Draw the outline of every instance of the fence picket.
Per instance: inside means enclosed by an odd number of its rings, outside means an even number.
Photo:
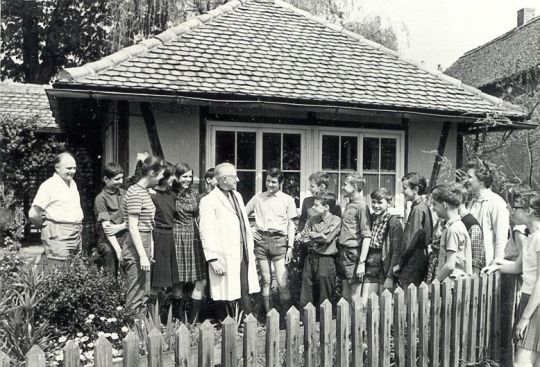
[[[100,335],[94,345],[94,367],[108,367],[112,366],[112,347],[111,343],[107,339],[107,338],[102,335]]]
[[[257,367],[257,359],[258,355],[257,350],[257,321],[253,314],[249,314],[244,320],[243,356],[243,367]]]
[[[402,289],[398,287],[394,292],[394,340],[395,358],[396,366],[401,367],[405,367],[405,330],[406,316],[405,297],[404,293]]]
[[[280,367],[279,354],[279,321],[280,317],[278,312],[274,308],[268,312],[266,320],[266,367]]]
[[[452,319],[451,340],[450,353],[451,351],[450,362],[451,366],[458,367],[460,359],[460,351],[461,329],[461,320],[462,302],[463,282],[461,277],[457,277],[454,282],[454,290],[452,312]]]
[[[492,329],[492,359],[496,361],[500,361],[501,341],[501,295],[500,278],[501,276],[499,272],[495,272],[493,275],[493,308],[491,313],[492,317],[491,321]]]
[[[155,326],[150,332],[148,336],[148,367],[161,367],[163,358],[163,338],[161,333]]]
[[[485,359],[488,359],[490,355],[491,341],[491,319],[493,304],[492,305],[493,299],[493,281],[494,277],[493,274],[488,276],[488,286],[486,303],[485,334],[484,355]]]
[[[0,351],[0,367],[10,367],[11,363],[11,361],[10,357],[6,354],[4,352]]]
[[[35,345],[31,347],[31,348],[26,355],[25,361],[26,363],[26,367],[45,367],[45,361],[46,363],[45,354],[39,346]]]
[[[429,293],[429,288],[426,283],[422,282],[418,289],[418,319],[419,341],[419,361],[417,365],[427,367],[429,362]]]
[[[293,306],[287,311],[286,318],[286,367],[295,367],[300,365],[300,341],[299,328],[300,314],[298,310]]]
[[[350,322],[350,306],[348,302],[343,298],[341,298],[337,305],[336,330],[336,366],[345,367],[349,367],[349,344]]]
[[[365,329],[363,321],[363,317],[365,313],[365,305],[359,300],[355,300],[353,304],[352,323],[351,330],[352,360],[353,367],[363,367],[364,363],[363,359],[364,357],[363,336]]]
[[[441,366],[444,367],[450,367],[450,349],[447,347],[450,346],[451,338],[452,296],[451,292],[452,290],[452,281],[449,279],[445,279],[442,284],[442,292],[441,331],[441,340],[440,344]]]
[[[304,335],[304,367],[315,367],[316,345],[315,335],[316,335],[315,327],[316,323],[316,311],[314,306],[309,302],[304,308],[303,313]]]
[[[479,294],[479,298],[478,300],[479,304],[478,309],[478,325],[477,348],[477,361],[482,361],[485,357],[485,342],[486,334],[485,330],[486,324],[487,300],[487,295],[489,278],[486,274],[482,274],[480,278]]]
[[[466,362],[469,354],[468,350],[469,346],[468,339],[469,341],[469,336],[471,320],[470,315],[471,284],[471,278],[465,277],[463,280],[462,303],[461,332],[461,350],[460,357],[462,362]]]
[[[123,367],[139,367],[139,339],[137,335],[131,330],[126,336],[123,340],[122,344],[123,350],[123,359],[122,363]]]
[[[391,333],[393,313],[392,312],[392,294],[386,289],[381,295],[379,300],[380,306],[380,336],[379,351],[380,365],[382,367],[390,367],[390,354],[391,348],[389,347],[391,344]]]
[[[214,329],[212,325],[209,320],[205,320],[199,329],[198,356],[198,367],[214,367]]]
[[[225,367],[237,367],[237,357],[236,342],[237,328],[236,321],[232,317],[228,316],[222,323],[222,332],[221,355],[221,365]]]
[[[176,367],[191,367],[191,352],[190,354],[191,346],[191,337],[190,332],[186,325],[182,323],[176,332],[175,337],[175,363]]]
[[[368,367],[377,367],[379,362],[379,319],[380,315],[379,308],[378,296],[373,292],[368,299],[367,318],[368,349]]]
[[[473,363],[477,361],[478,349],[477,345],[478,341],[479,329],[478,322],[479,292],[480,280],[477,274],[474,274],[471,280],[471,290],[470,295],[471,299],[470,312],[470,324],[468,353],[466,361],[470,363]]]
[[[80,366],[80,351],[78,346],[74,341],[70,340],[66,344],[63,351],[63,362],[65,367],[76,367]]]
[[[320,367],[330,367],[334,365],[332,359],[333,355],[332,346],[332,305],[327,298],[320,306],[320,348],[321,354]]]
[[[430,318],[431,332],[429,345],[430,363],[430,367],[438,367],[440,364],[440,338],[441,334],[440,332],[441,294],[441,287],[439,281],[435,279],[430,286],[431,299],[430,312]]]
[[[417,328],[418,312],[417,293],[417,289],[414,284],[410,284],[406,291],[407,315],[407,352],[406,367],[416,367],[417,341]]]

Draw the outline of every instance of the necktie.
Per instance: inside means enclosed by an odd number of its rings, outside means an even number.
[[[233,191],[229,191],[229,198],[235,210],[239,220],[240,224],[240,230],[243,252],[243,257],[246,264],[250,261],[249,260],[247,242],[247,229],[238,199]]]

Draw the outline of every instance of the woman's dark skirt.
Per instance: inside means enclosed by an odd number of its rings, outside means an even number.
[[[164,229],[155,229],[153,233],[154,245],[154,263],[152,269],[151,281],[152,287],[157,288],[171,287],[175,284],[179,283],[178,267],[176,259],[175,245],[173,231],[172,229],[168,230]]]

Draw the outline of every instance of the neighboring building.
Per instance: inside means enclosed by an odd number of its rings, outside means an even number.
[[[234,0],[206,14],[187,21],[156,36],[92,63],[62,71],[48,94],[59,121],[74,134],[93,130],[95,138],[89,144],[100,146],[102,161],[117,160],[130,172],[134,169],[136,152],[146,151],[164,155],[169,162],[185,161],[194,167],[198,175],[219,163],[229,161],[236,165],[241,179],[239,190],[246,200],[264,187],[263,171],[270,166],[280,166],[288,176],[283,190],[300,200],[307,190],[307,176],[315,170],[325,170],[333,176],[332,190],[338,193],[342,175],[352,170],[359,170],[368,180],[366,192],[383,185],[393,193],[401,193],[401,177],[408,171],[417,171],[436,181],[441,163],[431,151],[447,156],[458,167],[462,159],[462,136],[476,120],[492,112],[505,117],[504,129],[528,128],[523,112],[517,107],[481,92],[441,73],[427,71],[418,63],[406,60],[397,53],[335,25],[329,24],[280,0]],[[93,103],[95,114],[80,114],[80,106]]]

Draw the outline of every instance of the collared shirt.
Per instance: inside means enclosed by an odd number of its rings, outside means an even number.
[[[68,184],[56,173],[51,177],[43,182],[40,186],[31,206],[37,206],[43,209],[46,218],[57,222],[66,223],[81,223],[83,219],[83,212],[80,203],[80,198],[76,183],[72,179]]]
[[[505,201],[498,195],[489,189],[481,190],[479,198],[474,198],[470,203],[468,208],[470,212],[478,221],[482,227],[485,250],[485,255],[486,263],[489,265],[494,258],[504,258],[504,252],[508,239],[509,227],[509,213]]]
[[[348,247],[356,247],[360,246],[363,239],[371,237],[369,208],[364,201],[361,195],[349,201],[345,207],[342,216],[342,224],[339,239],[339,244]]]
[[[472,258],[471,241],[467,230],[464,224],[459,217],[457,218],[453,218],[447,221],[441,234],[440,250],[439,255],[438,272],[444,266],[447,260],[448,254],[451,251],[456,253],[456,257],[455,268],[452,274],[455,275],[473,275],[472,264]]]
[[[535,287],[537,271],[540,271],[538,267],[537,259],[538,254],[540,251],[540,232],[533,232],[523,243],[522,263],[523,279],[523,284],[521,288],[521,292],[527,294],[531,295]]]
[[[134,185],[130,186],[125,194],[124,199],[123,208],[124,220],[127,224],[128,222],[129,215],[134,215],[138,216],[138,229],[142,232],[148,232],[152,231],[155,225],[154,218],[156,208],[147,189],[135,183]]]
[[[248,215],[253,212],[255,213],[255,225],[258,230],[278,233],[284,235],[288,235],[288,229],[289,221],[298,216],[294,200],[291,196],[280,191],[273,194],[268,191],[256,194],[246,205],[246,211]]]
[[[114,224],[120,224],[124,222],[122,209],[125,190],[118,188],[109,188],[105,187],[95,198],[94,207],[94,211],[96,218],[96,220],[99,224],[99,242],[102,243],[106,242],[106,236],[101,225],[101,222],[108,221]],[[123,234],[122,230],[119,234]]]
[[[298,226],[298,231],[302,231],[308,220],[316,214],[312,207],[313,207],[315,198],[314,196],[310,196],[305,198],[302,203],[301,209],[301,213],[299,217]],[[336,203],[330,212],[332,214],[341,218],[342,211],[340,205]]]
[[[327,212],[325,216],[313,216],[309,219],[300,235],[303,240],[309,240],[310,249],[315,252],[322,255],[335,255],[337,252],[336,242],[341,228],[341,219],[337,216]]]

